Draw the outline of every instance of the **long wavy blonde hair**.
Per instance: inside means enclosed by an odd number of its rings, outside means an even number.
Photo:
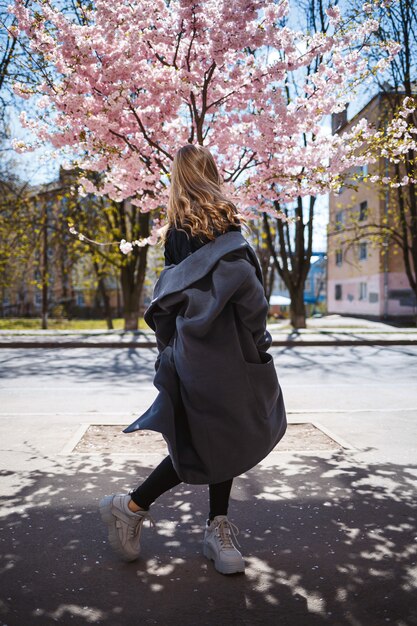
[[[178,150],[174,158],[171,170],[171,183],[167,211],[168,223],[162,235],[164,239],[169,226],[185,230],[190,236],[204,236],[211,240],[215,238],[215,233],[225,233],[231,225],[239,226],[243,221],[234,204],[223,195],[221,188],[221,178],[212,155],[208,149],[199,145],[187,144]]]

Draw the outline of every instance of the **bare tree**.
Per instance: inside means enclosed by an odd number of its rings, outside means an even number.
[[[274,201],[274,209],[294,219],[290,222],[272,218],[267,213],[263,213],[263,225],[270,252],[276,271],[288,289],[291,301],[290,308],[290,320],[293,328],[306,328],[306,310],[304,302],[304,294],[305,284],[311,265],[311,258],[313,250],[313,232],[316,201],[315,195],[304,198],[298,197],[293,205],[281,206],[279,202]],[[327,32],[329,24],[325,10],[330,6],[338,3],[322,0],[307,0],[306,2],[300,1],[298,5],[299,17],[310,32]],[[286,92],[288,103],[292,100],[294,94],[301,95],[298,88],[298,83],[303,84],[299,73],[292,73],[291,82],[286,84]],[[316,71],[322,62],[322,58],[319,54],[304,71],[308,74]],[[304,135],[301,140],[306,144],[308,139]]]

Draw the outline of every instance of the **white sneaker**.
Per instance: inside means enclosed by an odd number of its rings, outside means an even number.
[[[112,547],[124,561],[132,561],[138,558],[140,551],[140,538],[143,522],[147,519],[151,525],[155,526],[154,520],[150,516],[148,511],[144,511],[132,512],[128,507],[128,503],[131,499],[130,495],[117,494],[104,497],[100,502],[100,510],[101,516],[108,529],[108,536],[109,542]]]
[[[214,561],[214,565],[216,570],[223,574],[231,574],[245,571],[245,564],[242,555],[233,543],[233,538],[237,541],[236,536],[239,532],[238,528],[228,520],[227,516],[223,515],[218,515],[211,522],[207,520],[203,545],[203,553],[206,558]]]

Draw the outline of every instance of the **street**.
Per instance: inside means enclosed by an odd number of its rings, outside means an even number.
[[[293,421],[318,420],[357,448],[364,448],[364,429],[371,429],[376,447],[375,454],[385,460],[412,462],[415,458],[415,450],[408,444],[417,430],[417,346],[383,347],[311,347],[271,349],[283,391],[289,419]],[[127,424],[132,417],[143,411],[151,404],[156,392],[152,384],[156,351],[152,349],[133,350],[125,349],[79,349],[70,350],[0,350],[0,423],[8,423],[11,416],[20,428],[14,433],[18,441],[30,431],[35,439],[42,432],[43,445],[47,446],[45,430],[54,424],[53,447],[46,447],[44,451],[52,454],[64,445],[69,432],[83,422],[117,424]],[[32,432],[35,419],[38,431]]]
[[[63,624],[105,624],[109,626],[133,626],[137,624],[212,625],[352,626],[417,625],[416,577],[417,567],[416,530],[417,347],[310,347],[272,349],[291,422],[315,422],[348,446],[341,452],[284,453],[276,450],[256,468],[234,480],[229,518],[240,528],[239,540],[247,565],[245,576],[223,577],[201,556],[201,540],[207,509],[207,487],[182,485],[162,497],[151,509],[158,530],[144,528],[141,560],[130,564],[120,563],[110,550],[97,511],[97,502],[105,493],[124,492],[143,479],[162,457],[139,449],[136,457],[114,454],[78,455],[63,451],[83,423],[126,425],[133,416],[146,409],[156,394],[152,385],[155,351],[146,349],[0,350],[1,518],[0,623],[7,626]]]

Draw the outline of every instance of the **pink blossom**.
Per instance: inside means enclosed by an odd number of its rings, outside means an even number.
[[[326,14],[328,15],[330,23],[334,25],[338,24],[341,20],[341,14],[340,10],[337,6],[333,6],[326,9]]]
[[[33,114],[21,120],[32,129],[41,143],[51,143],[56,151],[65,151],[79,168],[100,174],[99,189],[85,175],[79,182],[83,193],[101,193],[118,202],[127,199],[142,212],[158,213],[166,208],[170,169],[175,150],[189,141],[209,145],[217,159],[229,194],[249,215],[271,210],[273,201],[289,202],[299,195],[322,194],[338,185],[350,168],[376,159],[367,146],[376,133],[365,121],[355,124],[348,133],[331,136],[323,123],[330,114],[343,110],[356,84],[369,74],[363,45],[378,25],[371,15],[356,29],[332,28],[330,33],[302,33],[281,22],[288,12],[288,1],[209,0],[205,2],[149,0],[114,1],[98,0],[85,13],[86,22],[81,24],[55,0],[47,0],[26,6],[24,0],[17,0],[14,9],[21,30],[28,35],[33,55],[42,55],[50,65],[34,89],[16,84],[16,93],[25,98],[35,92]],[[400,158],[403,150],[413,145],[413,130],[407,122],[406,108],[413,106],[408,102],[401,121],[392,126],[383,145],[389,158]],[[293,71],[303,76],[303,71],[318,58],[323,59],[288,102],[285,88]],[[155,245],[160,225],[155,224],[148,238],[120,243],[126,255],[135,246]],[[341,22],[341,12],[335,5],[326,12],[333,27]],[[386,58],[396,53],[395,43],[386,43]]]
[[[119,247],[122,253],[126,255],[130,253],[132,251],[133,247],[132,243],[127,241],[124,239],[123,238],[120,242],[120,243]]]

